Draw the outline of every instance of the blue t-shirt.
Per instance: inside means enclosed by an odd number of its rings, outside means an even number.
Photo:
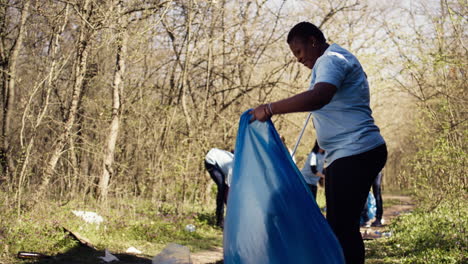
[[[366,76],[357,58],[349,52],[336,44],[331,44],[320,58],[319,57],[312,71],[310,89],[317,83],[323,82],[332,84],[336,86],[337,90],[331,101],[319,110],[312,111],[314,124],[317,134],[317,140],[321,148],[326,151],[325,162],[326,166],[331,164],[335,160],[340,158],[358,154],[365,152],[385,143],[384,139],[380,134],[379,128],[375,124],[369,104],[369,88]]]

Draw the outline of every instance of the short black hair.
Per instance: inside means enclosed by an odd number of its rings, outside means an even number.
[[[320,43],[324,43],[327,41],[326,40],[323,33],[318,27],[313,24],[309,22],[301,22],[297,24],[290,30],[290,31],[287,37],[287,43],[290,44],[293,40],[295,38],[299,38],[304,41],[305,40],[306,40],[311,36],[315,37]]]

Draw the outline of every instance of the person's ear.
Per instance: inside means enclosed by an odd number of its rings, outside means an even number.
[[[318,43],[317,39],[313,36],[309,36],[308,40],[310,45],[314,48],[318,47]]]

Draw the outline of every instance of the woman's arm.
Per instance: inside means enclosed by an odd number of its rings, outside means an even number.
[[[337,90],[336,86],[332,84],[323,82],[315,84],[314,89],[293,96],[270,104],[266,104],[259,106],[252,111],[253,116],[252,120],[258,120],[263,122],[269,119],[272,115],[279,114],[283,114],[297,112],[303,112],[316,110],[321,108],[330,102]]]

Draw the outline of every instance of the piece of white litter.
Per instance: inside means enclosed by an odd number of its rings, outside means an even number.
[[[72,213],[79,217],[81,217],[85,222],[95,224],[99,224],[103,222],[104,221],[103,217],[102,217],[96,213],[87,211],[80,211],[72,210]]]
[[[193,224],[188,224],[187,226],[186,224],[185,230],[188,232],[193,232],[197,229],[196,228]]]
[[[189,248],[178,244],[172,243],[170,243],[157,255],[152,259],[152,264],[192,264],[192,262],[190,256],[190,252]]]
[[[142,252],[134,247],[132,246],[133,247],[129,247],[126,251],[126,253],[141,254]]]
[[[100,258],[104,261],[106,262],[119,261],[119,259],[115,256],[110,253],[106,248],[105,250],[105,256],[103,257],[98,257]]]

